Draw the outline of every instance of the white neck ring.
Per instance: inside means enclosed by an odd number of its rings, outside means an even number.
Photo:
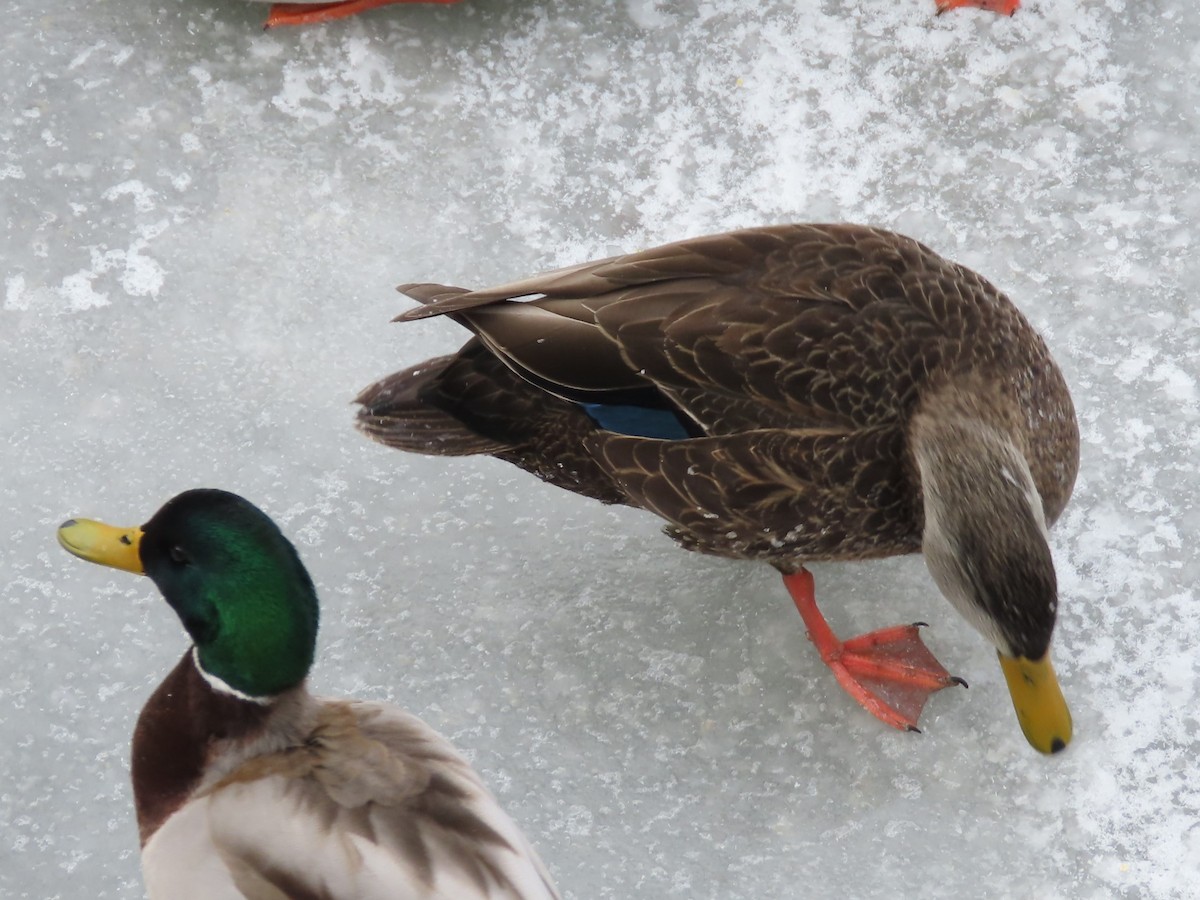
[[[193,646],[193,660],[196,670],[215,692],[231,696],[243,701],[250,702],[263,706],[269,705],[274,698],[269,696],[265,697],[258,697],[250,695],[238,690],[206,670],[201,663],[198,652],[198,647]]]

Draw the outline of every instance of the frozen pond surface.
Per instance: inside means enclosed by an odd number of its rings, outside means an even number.
[[[185,634],[149,582],[73,561],[54,544],[54,526],[73,513],[138,523],[180,489],[210,485],[240,492],[274,516],[298,544],[324,599],[317,691],[390,699],[419,714],[463,748],[537,846],[569,898],[1188,897],[1200,876],[1200,564],[1200,315],[1195,227],[1200,197],[1200,10],[1192,0],[1030,0],[1011,20],[973,10],[934,18],[934,0],[612,0],[468,0],[457,7],[392,7],[331,25],[262,33],[263,6],[227,0],[4,0],[0,60],[0,498],[0,734],[0,897],[37,899],[142,896],[126,756],[139,706],[185,648]],[[826,611],[843,634],[922,618],[930,647],[972,687],[933,698],[918,736],[889,732],[852,704],[821,665],[773,569],[688,555],[661,534],[652,515],[599,507],[490,459],[436,460],[390,452],[355,433],[350,399],[373,378],[463,342],[452,322],[389,326],[407,302],[390,290],[399,281],[487,282],[730,227],[798,220],[867,222],[907,232],[997,282],[1045,334],[1072,385],[1085,439],[1077,493],[1053,536],[1063,602],[1056,661],[1076,722],[1076,742],[1060,757],[1040,759],[1020,736],[993,652],[938,595],[919,558],[814,567]]]

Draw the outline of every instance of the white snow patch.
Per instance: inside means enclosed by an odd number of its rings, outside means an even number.
[[[105,191],[102,196],[107,200],[114,200],[128,195],[133,198],[135,209],[140,212],[149,212],[155,208],[155,202],[156,192],[139,180],[128,180],[112,187]]]
[[[26,292],[26,281],[21,273],[5,278],[5,296],[4,309],[12,311],[28,310],[30,306],[30,300]]]
[[[98,292],[94,290],[92,282],[101,273],[95,270],[82,270],[63,279],[57,291],[68,303],[70,309],[77,312],[109,305],[108,292]]]

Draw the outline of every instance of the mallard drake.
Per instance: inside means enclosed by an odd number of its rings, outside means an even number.
[[[268,29],[281,25],[293,25],[314,24],[347,17],[382,6],[405,3],[442,4],[453,4],[461,0],[338,0],[332,3],[325,0],[313,0],[306,2],[282,3],[273,3],[264,27]]]
[[[576,494],[650,510],[668,521],[666,532],[686,548],[720,556],[767,561],[779,569],[815,644],[844,687],[881,721],[913,730],[928,695],[956,682],[923,645],[914,625],[886,629],[841,642],[816,609],[807,561],[868,559],[921,551],[941,592],[997,649],[1024,734],[1042,753],[1060,750],[1071,738],[1071,718],[1051,666],[1049,649],[1056,618],[1057,586],[1046,530],[1070,497],[1078,465],[1078,428],[1067,386],[1041,338],[1006,297],[982,277],[902,235],[861,226],[793,224],[709,236],[556,271],[486,290],[409,283],[398,289],[424,305],[398,316],[398,322],[447,315],[476,334],[458,353],[426,361],[376,382],[359,394],[357,425],[368,436],[399,449],[435,455],[493,454]]]
[[[83,559],[150,576],[195,642],[141,710],[133,738],[132,775],[145,879],[151,900],[320,897],[329,900],[412,898],[416,900],[548,900],[559,897],[536,853],[455,749],[420,719],[382,703],[314,698],[306,687],[318,627],[318,604],[313,584],[293,546],[265,514],[239,496],[218,490],[191,490],[171,499],[141,528],[119,528],[79,518],[64,523],[57,534],[63,547]]]

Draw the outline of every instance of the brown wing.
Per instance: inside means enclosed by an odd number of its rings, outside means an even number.
[[[914,401],[914,385],[935,372],[956,366],[964,355],[964,340],[996,320],[1006,323],[1014,311],[989,283],[907,238],[874,229],[844,225],[786,225],[706,237],[563,270],[482,291],[454,292],[427,285],[406,287],[428,305],[399,317],[405,319],[448,313],[472,329],[505,364],[540,387],[569,399],[584,400],[579,391],[614,394],[648,384],[658,387],[711,434],[726,434],[760,426],[851,427],[893,419]],[[514,304],[513,298],[537,294],[541,298]]]
[[[793,428],[862,427],[899,419],[915,402],[917,388],[933,375],[959,367],[968,355],[967,338],[993,320],[1007,321],[1015,311],[990,284],[906,237],[857,226],[813,226],[797,225],[688,242],[698,256],[713,254],[717,273],[727,259],[746,260],[730,252],[728,243],[752,246],[759,255],[735,275],[714,274],[700,300],[690,300],[652,322],[640,312],[641,290],[632,288],[596,312],[597,324],[618,344],[629,363],[687,407],[710,434],[727,434],[786,419]],[[610,262],[602,271],[617,279],[623,274],[619,264]]]

